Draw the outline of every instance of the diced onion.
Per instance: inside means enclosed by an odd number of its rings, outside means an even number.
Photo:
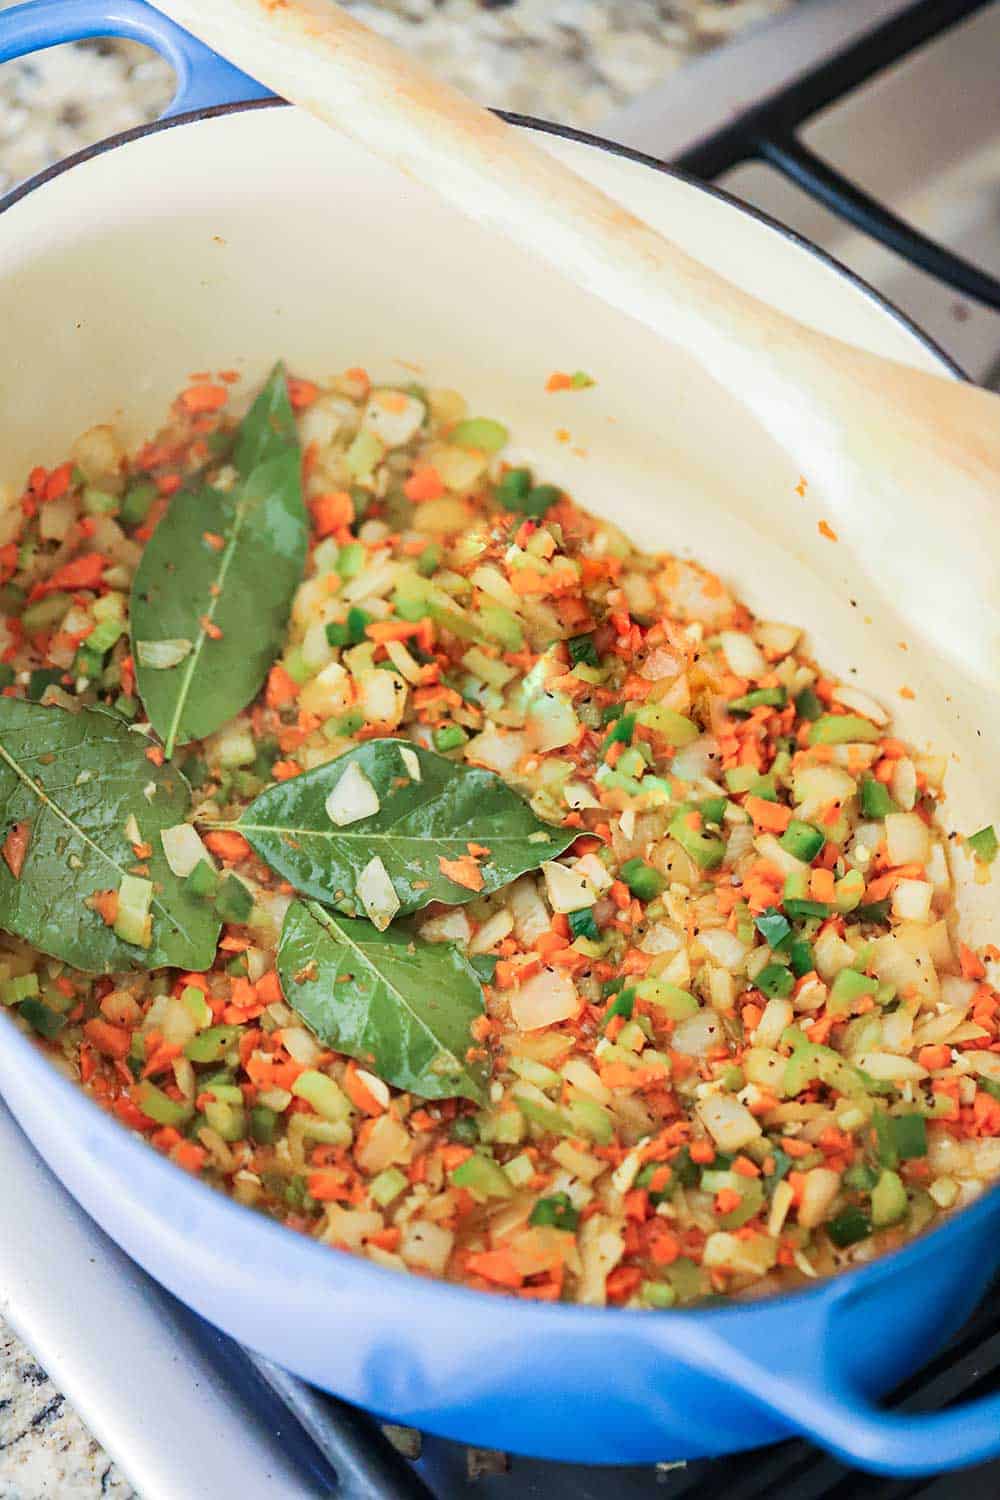
[[[575,1016],[580,1008],[579,996],[571,978],[564,970],[544,968],[510,992],[510,1010],[515,1023],[521,1031],[534,1030]]]
[[[697,939],[710,955],[714,961],[730,972],[736,972],[746,960],[748,947],[737,935],[724,928],[713,928],[700,931]]]
[[[492,914],[469,942],[469,953],[474,954],[486,953],[510,934],[514,926],[513,917],[507,909]]]
[[[523,733],[515,731],[505,731],[489,726],[483,732],[468,742],[465,753],[466,759],[476,764],[480,764],[502,775],[510,775],[528,752],[527,738]]]
[[[172,874],[182,878],[188,876],[203,859],[214,869],[216,865],[197,831],[191,824],[183,823],[170,828],[162,829],[160,836],[165,858]]]
[[[918,1081],[928,1076],[928,1071],[911,1058],[886,1052],[879,1051],[863,1053],[858,1059],[858,1065],[877,1080],[899,1082],[907,1080]]]
[[[168,669],[177,665],[187,657],[193,648],[193,641],[185,638],[170,638],[154,641],[136,641],[136,655],[140,664],[152,669]]]
[[[377,791],[358,763],[354,761],[350,763],[325,801],[325,811],[330,820],[339,827],[343,827],[378,813],[381,805]]]
[[[366,866],[357,880],[357,892],[368,918],[379,931],[385,931],[400,908],[401,903],[382,860],[375,855]]]
[[[791,1002],[777,997],[769,999],[753,1035],[754,1046],[771,1049],[776,1048],[785,1029],[792,1023],[794,1012]]]
[[[465,946],[471,939],[471,929],[467,913],[461,906],[430,918],[423,923],[420,929],[420,937],[426,941],[435,942],[451,941]]]
[[[823,1221],[840,1188],[840,1174],[828,1168],[816,1167],[805,1173],[801,1199],[798,1209],[798,1222],[803,1228],[811,1229]]]
[[[761,1126],[747,1108],[731,1095],[715,1094],[700,1101],[696,1107],[703,1124],[717,1145],[725,1152],[738,1151],[762,1134]]]
[[[881,705],[868,694],[852,685],[839,684],[834,689],[833,696],[836,702],[870,720],[880,728],[889,723],[889,715]]]
[[[414,782],[420,782],[422,778],[420,762],[416,752],[407,746],[400,746],[400,756],[407,774]]]
[[[546,885],[546,891],[549,902],[555,912],[564,914],[594,905],[597,899],[597,894],[589,880],[577,871],[553,861],[545,861],[541,866]]]
[[[933,888],[929,883],[921,880],[903,879],[896,884],[892,894],[892,914],[902,920],[925,922],[929,919]]]
[[[930,837],[928,827],[915,812],[888,814],[885,819],[885,833],[889,862],[892,866],[912,863],[925,864],[930,852]]]
[[[688,1056],[703,1057],[717,1045],[723,1035],[722,1020],[714,1011],[705,1009],[678,1023],[673,1033],[672,1042],[673,1050]]]
[[[741,631],[723,630],[719,638],[728,663],[732,671],[739,676],[754,679],[767,674],[767,663],[761,651],[750,635]]]

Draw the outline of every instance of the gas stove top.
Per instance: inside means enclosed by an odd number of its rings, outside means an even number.
[[[725,1493],[728,1500],[891,1500],[995,1497],[1000,1491],[1000,1463],[941,1479],[886,1481],[851,1471],[801,1441],[713,1462],[606,1470],[551,1464],[477,1450],[407,1431],[387,1433],[374,1418],[331,1400],[243,1350],[190,1313],[129,1262],[63,1191],[0,1105],[0,1150],[7,1186],[4,1232],[0,1237],[0,1311],[25,1338],[100,1441],[116,1456],[145,1500],[288,1500],[337,1494],[344,1500],[460,1500],[465,1495],[482,1500],[705,1500]],[[975,379],[1000,385],[1000,99],[995,88],[1000,42],[1000,0],[805,0],[783,18],[690,66],[604,123],[601,134],[711,180],[810,237],[910,314]],[[987,1303],[954,1343],[896,1397],[906,1406],[931,1409],[986,1393],[1000,1384],[1000,1311]]]

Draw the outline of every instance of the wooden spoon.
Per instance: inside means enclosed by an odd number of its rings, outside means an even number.
[[[1000,490],[1000,399],[969,384],[918,372],[815,331],[757,299],[700,263],[535,144],[529,133],[509,126],[430,74],[327,0],[156,0],[161,10],[248,73],[442,195],[465,215],[523,245],[579,285],[682,348],[743,402],[801,469],[829,524],[865,565],[911,628],[965,672],[994,688],[1000,674],[1000,536],[996,519]]]

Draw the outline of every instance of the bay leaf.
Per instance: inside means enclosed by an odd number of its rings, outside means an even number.
[[[409,742],[387,738],[368,740],[318,768],[268,788],[246,809],[236,826],[261,857],[300,892],[352,916],[363,914],[357,895],[357,881],[374,856],[379,856],[400,901],[400,915],[411,913],[434,901],[457,905],[492,892],[563,852],[576,839],[578,830],[555,827],[537,818],[527,803],[492,772],[463,765]],[[338,827],[327,811],[327,802],[346,773],[355,778],[359,770],[378,796],[378,811]],[[479,873],[481,886],[461,884],[441,869],[441,861]],[[490,851],[471,861],[468,844]]]
[[[283,644],[292,600],[303,573],[308,537],[308,519],[301,488],[301,456],[283,368],[279,363],[240,427],[233,454],[238,478],[228,491],[205,484],[177,492],[144,550],[132,587],[130,617],[137,686],[148,716],[171,757],[175,747],[214,732],[254,699]],[[179,640],[193,643],[181,660],[166,668],[150,665],[150,644]]]
[[[211,905],[187,893],[167,865],[160,839],[161,830],[185,821],[190,809],[190,788],[176,767],[153,765],[144,755],[149,742],[109,711],[96,708],[73,711],[0,697],[0,845],[14,826],[27,824],[29,842],[16,880],[6,862],[0,860],[0,927],[46,953],[90,973],[171,966],[204,971],[214,962],[220,922]],[[123,875],[134,872],[141,862],[154,886],[151,947],[145,949],[122,941],[85,902],[97,892],[118,889]],[[134,816],[141,842],[151,847],[150,857],[139,860],[126,834],[128,818]]]
[[[470,1049],[477,1050],[469,1028],[485,1008],[480,980],[454,944],[423,942],[399,927],[379,933],[370,923],[337,915],[312,902],[295,901],[286,912],[278,955],[278,970],[286,1000],[324,1045],[360,1060],[385,1082],[428,1099],[463,1097],[485,1104],[488,1071],[485,1059],[467,1056]]]

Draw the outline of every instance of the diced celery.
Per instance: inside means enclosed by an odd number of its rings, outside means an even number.
[[[208,1027],[212,1019],[212,1011],[201,989],[193,985],[184,986],[180,997],[182,1002],[200,1030]]]
[[[116,935],[125,942],[148,949],[152,941],[152,922],[150,911],[154,892],[152,881],[130,875],[123,875],[119,886],[117,909],[113,929]]]
[[[878,1228],[894,1224],[905,1216],[908,1206],[907,1194],[901,1178],[894,1170],[884,1169],[871,1193],[871,1217],[873,1225]]]
[[[214,1099],[206,1102],[204,1110],[205,1117],[210,1127],[215,1130],[225,1142],[234,1142],[240,1140],[245,1136],[247,1126],[245,1110],[239,1105]]]
[[[654,1308],[669,1308],[675,1305],[678,1295],[673,1285],[667,1281],[643,1281],[640,1286],[640,1296],[647,1305]]]
[[[668,832],[702,870],[716,869],[722,863],[725,853],[725,843],[719,835],[705,832],[703,828],[692,828],[687,820],[695,809],[689,805],[682,805],[675,814],[669,826]]]
[[[37,974],[31,973],[0,981],[0,1002],[9,1006],[16,1005],[31,997],[37,997],[40,992],[39,982]]]
[[[681,748],[692,742],[700,736],[701,730],[692,720],[658,703],[647,703],[637,710],[635,717],[637,722],[659,733],[675,748]]]
[[[240,1027],[229,1025],[220,1025],[206,1029],[186,1043],[183,1054],[194,1063],[207,1063],[220,1061],[235,1043],[240,1033]]]
[[[881,737],[882,733],[876,725],[861,716],[852,714],[840,715],[829,714],[818,718],[812,722],[809,732],[809,745],[838,744],[854,742],[877,742]]]
[[[373,469],[381,462],[386,450],[383,442],[369,428],[361,428],[344,455],[344,461],[349,472],[356,480],[366,480],[371,478]]]
[[[26,634],[31,635],[44,631],[50,630],[63,619],[72,602],[71,594],[56,591],[31,604],[25,609],[21,617],[21,623]]]
[[[278,1117],[277,1112],[266,1105],[258,1104],[251,1109],[249,1119],[249,1132],[252,1139],[259,1144],[269,1145],[273,1143],[275,1135]]]
[[[508,429],[502,424],[492,419],[479,417],[465,419],[456,424],[449,435],[449,442],[461,448],[476,450],[492,455],[504,447],[509,439]]]
[[[293,1083],[291,1091],[297,1097],[304,1098],[322,1118],[332,1121],[346,1120],[351,1110],[350,1099],[333,1079],[317,1070],[307,1069]]]
[[[465,1188],[482,1199],[511,1197],[513,1193],[513,1185],[503,1169],[490,1157],[474,1152],[451,1173],[451,1181],[457,1187]]]
[[[336,571],[346,582],[360,574],[365,565],[367,558],[366,550],[362,543],[352,542],[339,549],[336,565]]]
[[[697,1013],[700,1008],[698,1000],[686,990],[653,976],[649,976],[640,981],[636,988],[636,992],[640,998],[656,1005],[672,1020],[682,1020]]]
[[[829,1009],[836,1013],[846,1013],[851,1009],[855,1001],[874,994],[878,987],[878,981],[853,969],[845,968],[836,975],[829,994]]]
[[[580,1096],[569,1103],[564,1110],[571,1125],[576,1127],[578,1132],[594,1140],[600,1145],[608,1145],[613,1138],[614,1127],[611,1115],[605,1108],[592,1099]]]
[[[60,1013],[36,998],[30,997],[21,1002],[19,1013],[32,1027],[36,1032],[48,1039],[55,1037],[65,1024],[65,1019]]]
[[[486,600],[472,616],[478,630],[485,637],[500,644],[504,649],[518,651],[523,647],[524,637],[521,623],[516,615],[503,605]]]
[[[391,1167],[382,1171],[370,1182],[369,1189],[371,1196],[378,1205],[384,1208],[402,1193],[408,1186],[408,1180],[404,1173],[397,1168]]]
[[[144,1080],[137,1085],[134,1096],[139,1107],[148,1118],[163,1126],[179,1127],[194,1116],[194,1106],[185,1100],[178,1101],[171,1098],[161,1089],[149,1080]]]

